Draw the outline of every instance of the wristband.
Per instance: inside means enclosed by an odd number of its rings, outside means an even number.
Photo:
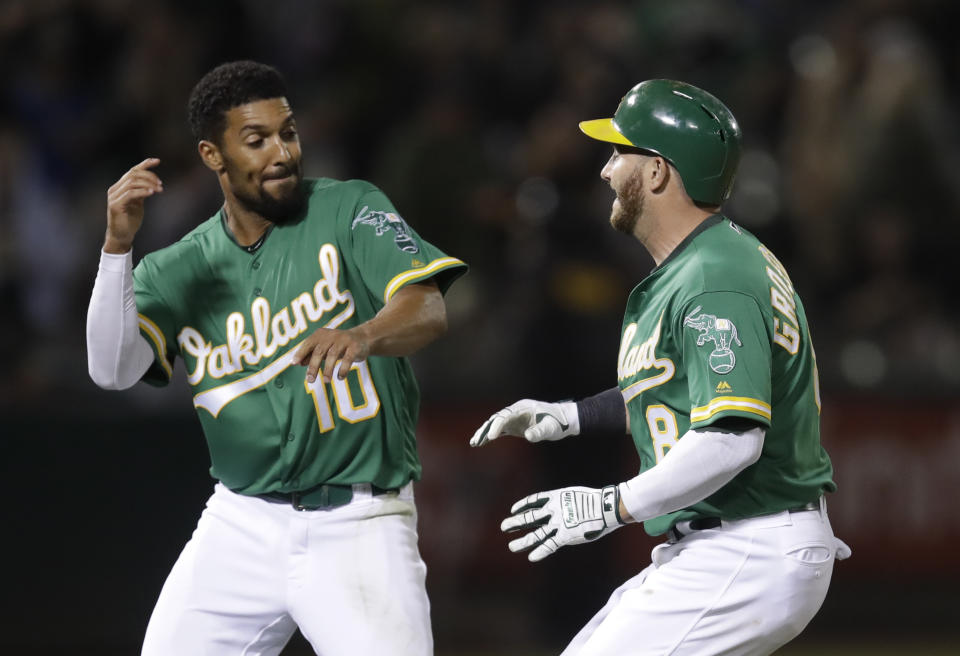
[[[621,517],[619,510],[620,502],[620,493],[618,485],[609,485],[601,489],[601,507],[604,521],[607,527],[614,527],[627,524]]]
[[[626,418],[624,401],[619,387],[613,387],[603,392],[586,398],[576,403],[579,419],[580,433],[596,433],[616,435],[626,435]]]

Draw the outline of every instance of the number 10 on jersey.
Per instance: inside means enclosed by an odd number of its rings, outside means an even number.
[[[380,408],[380,402],[366,361],[353,363],[345,379],[340,379],[338,375],[339,363],[335,369],[330,383],[325,383],[322,376],[318,375],[313,383],[304,380],[305,391],[312,397],[316,411],[320,432],[324,433],[333,429],[335,425],[329,398],[328,386],[332,394],[339,418],[349,423],[355,423],[375,417]],[[349,385],[350,377],[355,374],[362,399],[355,399]]]

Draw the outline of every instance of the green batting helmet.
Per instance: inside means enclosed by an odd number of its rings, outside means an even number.
[[[637,84],[622,99],[613,118],[585,121],[578,124],[584,133],[597,140],[636,147],[664,157],[676,168],[680,175],[687,193],[696,202],[718,206],[729,197],[739,162],[741,132],[735,117],[723,103],[708,92],[686,83],[670,80],[649,80]]]

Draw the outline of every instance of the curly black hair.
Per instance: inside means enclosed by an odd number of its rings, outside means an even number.
[[[192,90],[187,106],[189,125],[196,140],[209,140],[219,145],[226,126],[226,112],[233,108],[250,102],[288,96],[286,86],[280,73],[273,67],[255,61],[243,60],[221,64],[205,74]]]

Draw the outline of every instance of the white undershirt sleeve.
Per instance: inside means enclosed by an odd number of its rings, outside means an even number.
[[[733,433],[705,430],[690,430],[673,446],[656,466],[619,485],[620,496],[625,508],[635,521],[643,521],[685,508],[711,495],[730,481],[741,471],[758,460],[762,450],[765,428],[757,427],[744,432]]]
[[[146,340],[139,332],[137,311],[133,287],[132,264],[132,251],[121,255],[102,252],[98,272],[92,293],[87,316],[86,332],[88,355],[88,371],[93,381],[103,389],[126,389],[133,386],[146,373],[154,359],[153,351]]]

